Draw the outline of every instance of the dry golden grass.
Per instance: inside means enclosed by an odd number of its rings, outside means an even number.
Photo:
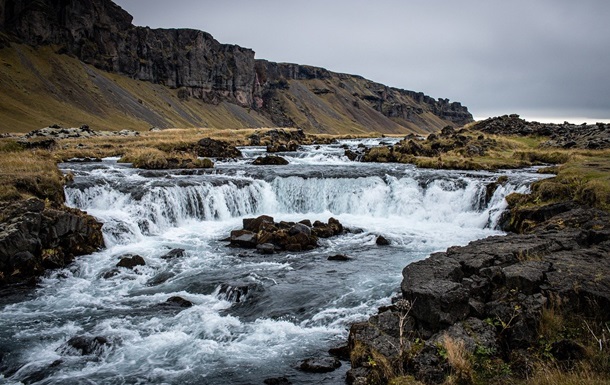
[[[447,381],[447,385],[458,384],[467,384],[472,383],[473,379],[474,371],[471,360],[471,355],[465,350],[464,340],[457,340],[447,335],[443,335],[442,344],[446,352],[447,360],[452,370],[452,372]]]
[[[61,172],[57,169],[56,164],[48,151],[0,151],[0,201],[11,201],[35,197],[59,203],[64,202],[64,197],[63,186],[64,178]]]

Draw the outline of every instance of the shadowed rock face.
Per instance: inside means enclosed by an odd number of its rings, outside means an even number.
[[[65,208],[56,209],[45,207],[45,202],[38,199],[32,199],[12,204],[4,203],[0,205],[0,287],[4,284],[24,282],[42,274],[45,269],[63,267],[70,263],[76,256],[89,254],[104,246],[101,225],[94,218],[75,209]]]
[[[461,125],[472,121],[472,115],[459,103],[443,99],[437,100],[421,93],[392,88],[352,75],[338,74],[319,67],[255,60],[254,50],[232,45],[218,43],[209,33],[190,29],[154,29],[133,26],[131,15],[109,0],[0,0],[0,32],[6,33],[11,40],[35,46],[53,45],[58,47],[57,52],[75,56],[84,62],[106,71],[117,73],[136,79],[164,85],[178,90],[178,99],[196,98],[212,104],[226,102],[257,111],[278,126],[291,126],[324,132],[334,125],[353,125],[354,121],[367,129],[385,132],[403,132],[407,129],[420,128],[425,131],[434,131],[448,124]],[[9,45],[4,39],[0,39],[0,45]]]

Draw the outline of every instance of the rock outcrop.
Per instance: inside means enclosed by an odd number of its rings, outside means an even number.
[[[462,104],[444,99],[435,99],[421,93],[393,88],[352,75],[335,73],[319,67],[256,60],[254,50],[233,45],[219,43],[208,33],[190,29],[152,29],[133,25],[131,15],[109,0],[57,1],[0,0],[0,32],[5,35],[1,46],[11,46],[11,41],[36,47],[52,45],[57,53],[70,55],[101,70],[123,75],[129,78],[162,85],[175,90],[180,118],[200,127],[208,118],[195,116],[191,108],[179,104],[192,98],[214,105],[230,103],[222,108],[227,117],[226,121],[249,127],[281,126],[299,127],[316,132],[333,132],[340,129],[362,131],[376,130],[382,132],[435,131],[448,124],[458,126],[472,121],[472,116]],[[148,121],[149,125],[164,127],[170,125],[148,108],[142,98],[137,98],[116,107]],[[114,89],[118,86],[98,79],[94,83],[102,93],[109,89],[114,97],[126,97],[125,89]],[[59,87],[52,87],[49,80],[43,84],[56,94]],[[167,100],[174,110],[174,100]],[[96,79],[96,74],[89,72]]]
[[[341,223],[334,218],[330,218],[327,224],[320,221],[316,221],[312,224],[310,220],[304,220],[299,223],[282,221],[278,223],[274,222],[274,218],[266,215],[263,215],[256,218],[247,218],[243,219],[243,228],[238,230],[233,230],[227,240],[230,241],[230,246],[249,249],[256,249],[259,253],[266,254],[271,254],[281,251],[289,251],[294,252],[310,250],[318,247],[318,238],[327,238],[343,233],[343,227]]]
[[[12,203],[0,203],[0,285],[5,284],[25,282],[42,274],[46,269],[64,267],[73,260],[75,256],[90,254],[104,246],[101,225],[94,218],[75,209],[65,208],[53,208],[45,207],[45,202],[38,199],[29,200]]]
[[[466,354],[480,360],[495,360],[517,375],[527,375],[534,354],[541,349],[552,355],[556,360],[584,358],[583,349],[578,342],[564,336],[562,340],[540,342],[541,334],[540,328],[545,312],[551,311],[583,319],[610,320],[610,217],[606,212],[586,208],[566,206],[564,210],[540,209],[546,213],[555,211],[555,215],[541,215],[542,220],[526,234],[510,234],[506,236],[496,236],[473,242],[463,247],[451,247],[447,251],[431,255],[428,259],[411,264],[404,269],[400,300],[367,321],[352,325],[349,340],[352,365],[351,376],[353,381],[366,378],[388,380],[378,367],[371,366],[368,360],[388,363],[396,373],[407,373],[426,383],[442,383],[450,373],[457,374],[446,357],[447,341],[460,341]]]
[[[610,148],[610,124],[599,123],[593,124],[588,124],[584,123],[579,125],[566,122],[562,124],[554,124],[525,121],[515,114],[511,114],[487,119],[476,123],[470,128],[480,131],[491,134],[526,136],[530,135],[537,136],[549,137],[549,140],[543,143],[541,147],[556,148],[603,149]]]

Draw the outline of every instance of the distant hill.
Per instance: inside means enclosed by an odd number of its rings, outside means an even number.
[[[56,123],[65,126],[87,124],[100,129],[146,129],[150,127],[208,127],[231,128],[256,127],[296,127],[317,133],[362,133],[375,131],[383,133],[433,132],[448,125],[460,126],[473,120],[465,106],[445,99],[435,99],[421,93],[393,88],[353,75],[335,73],[319,67],[256,60],[251,49],[220,43],[207,33],[190,29],[152,29],[133,25],[131,15],[109,0],[0,0],[0,132],[27,131]]]

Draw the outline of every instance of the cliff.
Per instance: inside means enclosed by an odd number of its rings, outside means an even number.
[[[352,75],[334,73],[322,68],[256,60],[254,50],[220,43],[207,33],[189,29],[155,29],[133,26],[131,15],[109,0],[0,0],[0,46],[3,52],[2,87],[3,98],[0,107],[9,117],[0,130],[23,131],[41,126],[32,116],[58,120],[65,125],[98,122],[109,128],[144,128],[148,126],[224,126],[237,127],[294,126],[315,132],[360,132],[375,131],[390,133],[435,131],[447,125],[460,126],[473,120],[466,107],[444,99],[435,99],[420,93],[392,88]],[[61,99],[63,108],[33,108],[32,105],[54,104],[53,99]],[[167,99],[160,106],[157,98]]]

